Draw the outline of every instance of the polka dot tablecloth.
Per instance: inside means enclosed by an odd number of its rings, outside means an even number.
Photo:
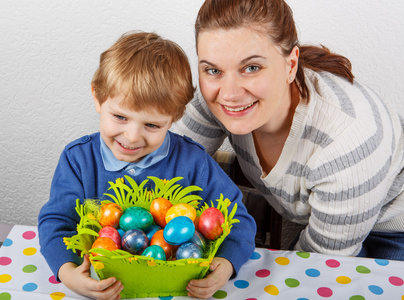
[[[302,252],[280,251],[273,251],[265,249],[256,249],[249,261],[243,266],[237,278],[230,281],[210,299],[245,300],[280,299],[295,300],[329,299],[364,300],[374,299],[404,300],[404,262],[375,259],[331,256]],[[86,299],[67,289],[63,284],[56,281],[40,252],[36,227],[15,225],[0,249],[0,300],[21,299]],[[187,297],[161,297],[146,299],[171,300],[180,300],[191,299]]]

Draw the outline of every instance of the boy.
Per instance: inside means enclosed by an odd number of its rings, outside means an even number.
[[[240,268],[249,258],[253,252],[256,227],[253,219],[247,212],[242,202],[242,194],[236,186],[199,144],[168,131],[172,123],[181,117],[194,92],[190,67],[187,57],[178,45],[153,33],[126,33],[111,47],[100,56],[100,64],[93,78],[91,86],[96,110],[100,115],[100,132],[79,139],[67,145],[61,156],[53,178],[49,200],[40,211],[38,226],[41,251],[55,275],[59,279],[69,288],[78,293],[96,299],[119,299],[119,294],[123,287],[114,277],[99,281],[91,279],[89,273],[90,264],[87,256],[81,266],[77,255],[66,249],[62,239],[75,234],[76,225],[79,220],[75,209],[76,199],[100,199],[109,187],[108,182],[130,174],[138,184],[150,176],[168,179],[179,176],[185,178],[179,182],[184,186],[195,185],[202,187],[201,197],[207,201],[217,199],[221,193],[238,205],[236,217],[241,222],[234,225],[230,234],[220,248],[211,265],[211,272],[205,279],[191,280],[187,288],[191,297],[208,298],[226,283],[231,276],[235,276]]]

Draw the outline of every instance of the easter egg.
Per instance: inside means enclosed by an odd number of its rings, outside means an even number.
[[[118,246],[118,248],[120,248],[121,242],[121,237],[117,229],[111,226],[106,226],[102,228],[98,231],[99,237],[107,237],[113,240]]]
[[[189,204],[185,203],[182,203],[174,205],[167,211],[165,219],[166,223],[170,222],[173,219],[179,216],[185,216],[189,218],[193,221],[195,220],[196,216],[196,211],[194,207]]]
[[[138,229],[144,231],[146,231],[153,223],[153,218],[150,212],[145,209],[146,208],[138,207],[130,207],[125,210],[121,217],[119,222],[120,228],[122,228],[125,232],[132,229]]]
[[[120,228],[117,229],[117,230],[120,235],[121,238],[121,240],[124,234],[126,232]]]
[[[164,251],[163,248],[157,245],[152,245],[148,247],[143,251],[142,256],[151,257],[152,257],[157,260],[166,260],[166,256]]]
[[[180,245],[190,240],[194,234],[195,228],[193,221],[189,218],[185,216],[180,216],[175,218],[168,222],[163,232],[164,238],[169,244],[176,245]]]
[[[150,242],[154,234],[158,231],[162,229],[163,228],[158,225],[154,224],[152,224],[145,232]]]
[[[92,248],[101,248],[106,250],[113,251],[119,249],[118,245],[111,239],[107,237],[98,237],[94,242],[92,245]],[[92,251],[92,255],[97,256],[101,256],[103,255],[93,252]]]
[[[108,226],[112,226],[113,227],[118,228],[120,218],[122,215],[123,211],[121,207],[118,204],[114,203],[107,203],[101,207],[99,214],[99,222],[102,227]]]
[[[193,236],[189,242],[195,243],[197,245],[201,247],[202,251],[204,251],[206,247],[206,241],[202,234],[199,232],[195,230],[195,232]]]
[[[173,205],[170,201],[164,198],[155,198],[151,203],[150,208],[150,212],[152,215],[155,223],[161,227],[165,227],[166,223],[166,220],[165,220],[167,212]]]
[[[139,255],[148,247],[149,243],[148,239],[146,235],[143,231],[136,229],[132,229],[125,232],[125,233],[122,239],[122,249],[123,249],[135,255]]]
[[[165,230],[161,229],[154,234],[150,242],[150,245],[157,245],[161,247],[164,251],[167,259],[170,259],[175,253],[178,248],[178,246],[169,244],[169,243],[165,241],[164,236],[164,231]]]
[[[196,244],[191,242],[188,242],[183,244],[177,249],[176,254],[176,258],[177,260],[181,259],[196,258],[194,259],[201,258],[203,254],[201,247]]]
[[[222,225],[224,222],[224,217],[220,210],[214,207],[209,207],[211,208],[206,209],[201,215],[199,219],[199,232],[206,238],[210,240],[214,240],[220,236],[222,234],[223,230]]]

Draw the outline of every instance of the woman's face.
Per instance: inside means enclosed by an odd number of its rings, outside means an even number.
[[[288,57],[284,57],[281,53],[279,48],[274,46],[267,37],[253,30],[246,28],[237,29],[204,31],[198,35],[198,67],[200,88],[206,102],[212,112],[225,126],[231,132],[235,134],[246,134],[256,130],[261,130],[265,132],[274,133],[281,128],[289,112],[290,104],[290,77],[294,78],[296,72],[298,51],[297,46]]]

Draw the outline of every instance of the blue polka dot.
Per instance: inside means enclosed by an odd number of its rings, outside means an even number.
[[[383,266],[387,266],[389,264],[389,260],[383,259],[375,259],[375,261],[378,265]]]
[[[3,246],[8,247],[6,246],[10,246],[14,243],[13,242],[11,239],[7,238],[6,238],[2,245]]]
[[[37,284],[33,283],[29,283],[25,284],[22,288],[22,290],[29,292],[34,291],[38,288]]]
[[[171,296],[167,296],[169,297],[160,297],[157,299],[164,300],[170,300],[174,298]]]
[[[371,285],[368,287],[370,291],[374,294],[379,295],[383,294],[384,291],[383,290],[381,287],[375,285]]]
[[[250,258],[252,260],[257,260],[261,258],[261,255],[257,252],[253,252],[253,253]]]
[[[236,280],[234,283],[235,287],[242,289],[244,289],[248,287],[249,286],[249,282],[244,280]]]
[[[305,272],[307,276],[312,277],[316,277],[320,276],[320,274],[319,270],[315,269],[307,269]]]
[[[296,300],[310,300],[307,298],[299,298]]]

